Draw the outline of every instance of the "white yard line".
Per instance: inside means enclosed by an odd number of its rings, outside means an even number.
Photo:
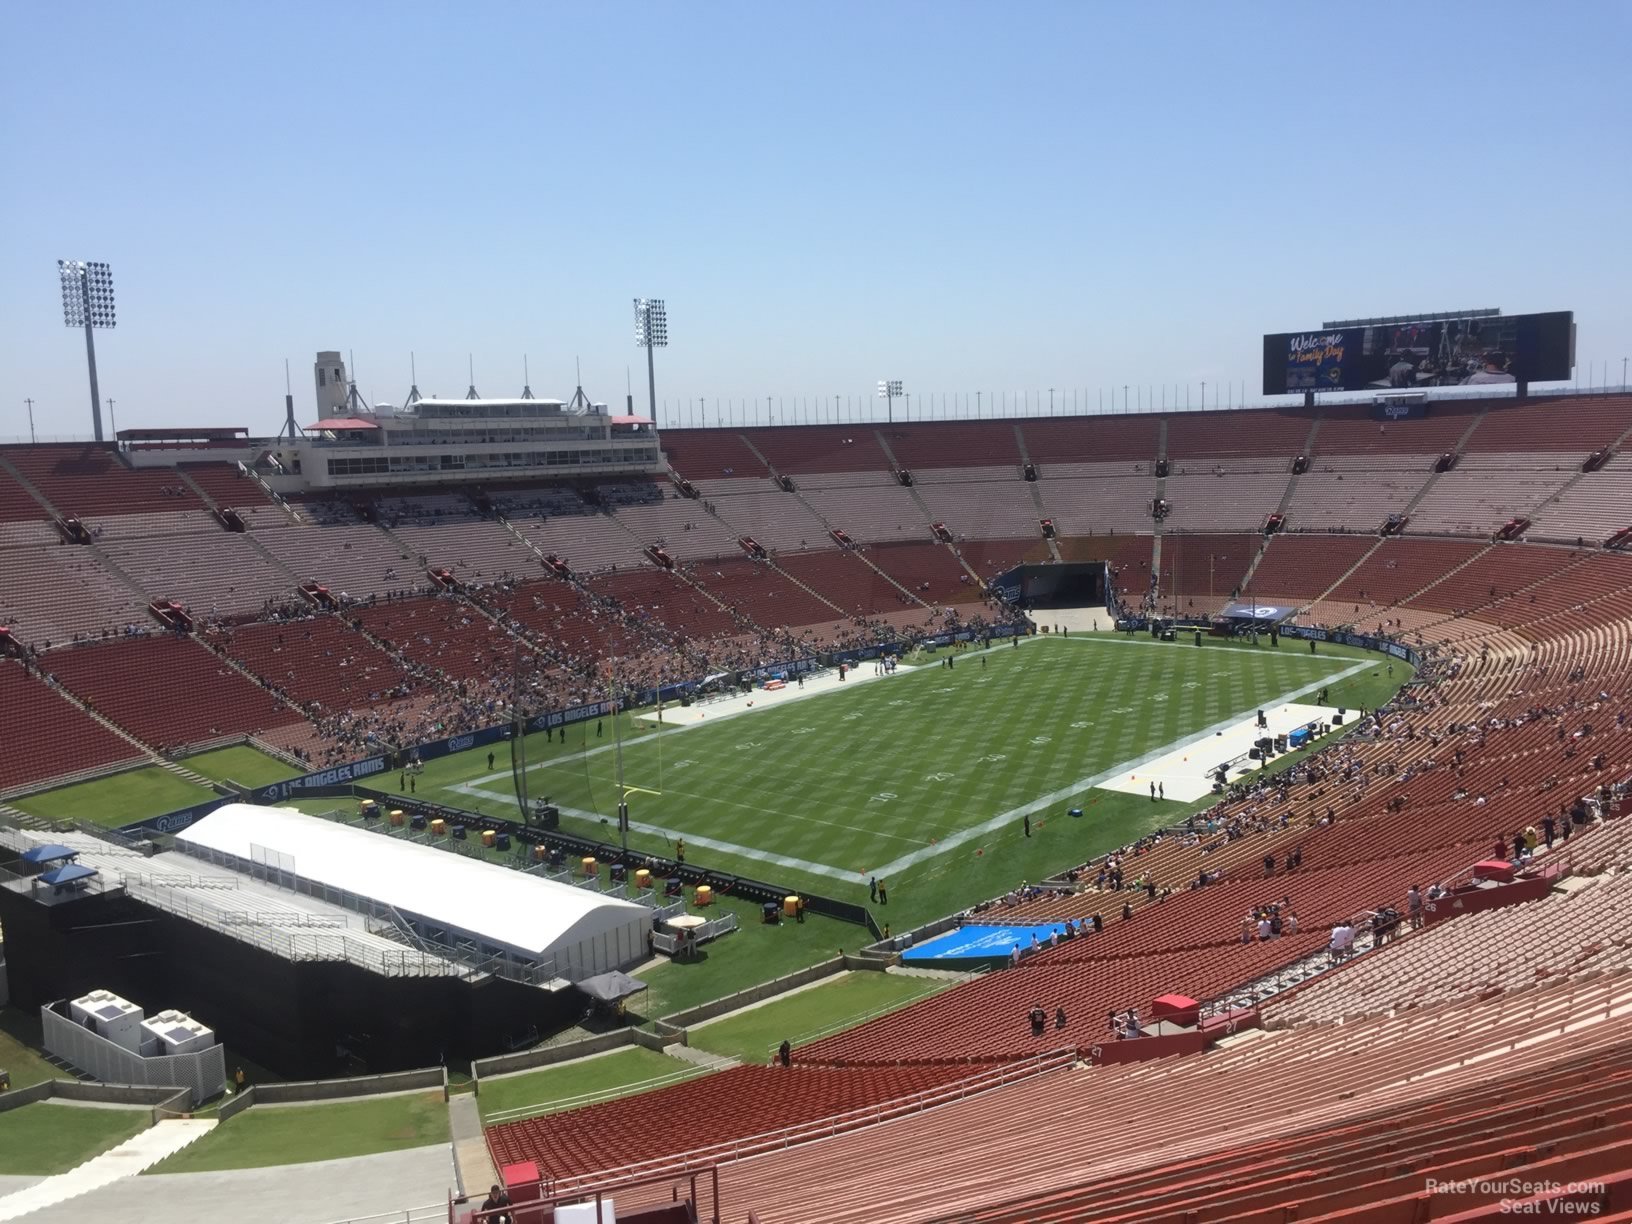
[[[879,877],[894,874],[1021,819],[1045,810],[1074,795],[1125,773],[1131,773],[1168,754],[1212,739],[1217,732],[1226,730],[1253,714],[1244,710],[1184,738],[1114,766],[995,816],[986,821],[943,837],[935,845],[911,852],[874,870]],[[1262,703],[1256,708],[1287,704],[1324,686],[1335,683],[1372,666],[1372,660],[1361,660],[1344,669]]]
[[[747,846],[743,846],[687,832],[649,824],[631,819],[628,826],[633,831],[661,836],[671,841],[682,836],[690,846],[700,847],[813,874],[852,882],[860,878],[859,873]],[[566,806],[560,806],[561,813],[585,820],[611,822],[609,818],[593,812]]]
[[[978,825],[963,828],[872,870],[870,874],[886,877],[947,852],[998,829],[1056,805],[1066,799],[1171,754],[1209,740],[1254,715],[1254,711],[1241,711],[1183,738],[1154,749],[992,817]],[[691,845],[816,875],[855,882],[863,878],[861,873],[673,829],[631,820],[631,830],[672,839],[683,837]],[[1376,665],[1373,659],[1361,659],[1338,671],[1326,674],[1306,685],[1259,703],[1253,710],[1286,704]],[[509,773],[495,773],[455,788],[464,793],[504,801],[514,798],[481,789],[479,783],[509,777]],[[562,813],[591,822],[610,821],[608,816],[562,805]],[[554,766],[606,750],[598,747],[547,764]],[[839,826],[876,836],[893,836],[876,830]],[[656,733],[625,741],[625,746],[654,737]]]
[[[785,705],[791,701],[802,701],[838,692],[854,691],[850,687],[891,678],[852,671],[848,681],[813,682],[808,689],[787,689],[778,694],[775,704],[725,710],[704,721],[674,724],[661,731],[653,731],[625,738],[621,745],[626,749],[665,735],[674,735]],[[1135,638],[1096,636],[1091,635],[1072,638],[1064,635],[1025,639],[1036,642],[1061,641],[1172,649],[1175,644]],[[555,768],[603,753],[615,751],[619,745],[608,737],[604,743],[557,758],[529,765],[528,772]],[[456,792],[481,797],[508,800],[513,796],[495,794],[484,789],[484,784],[511,776],[510,770],[500,770],[448,788]],[[939,671],[938,664],[901,664],[897,674],[901,677],[930,674]],[[970,658],[1017,649],[1008,645],[1009,639],[1001,639],[1004,644],[969,650],[953,657]],[[1331,658],[1288,653],[1273,655],[1278,658],[1305,658],[1318,663],[1331,663]],[[1234,653],[1248,653],[1247,648],[1228,648]],[[1351,668],[1345,675],[1352,674],[1360,668]]]

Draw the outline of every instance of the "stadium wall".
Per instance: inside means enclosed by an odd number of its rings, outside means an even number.
[[[154,1124],[188,1109],[188,1091],[171,1086],[155,1086],[108,1083],[92,1083],[75,1080],[51,1079],[24,1088],[6,1091],[0,1098],[0,1114],[30,1104],[55,1098],[67,1101],[126,1106],[149,1107]]]

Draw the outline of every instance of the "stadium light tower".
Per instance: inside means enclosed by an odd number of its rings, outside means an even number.
[[[877,384],[877,397],[887,399],[887,421],[893,422],[893,398],[903,397],[903,380],[880,380]]]
[[[655,376],[653,350],[657,347],[667,347],[666,311],[663,299],[649,299],[635,298],[634,305],[637,347],[646,348],[648,360],[649,410],[654,427],[657,420],[655,393]]]
[[[95,440],[104,440],[94,344],[94,329],[115,327],[115,309],[111,269],[106,263],[71,260],[58,260],[62,292],[64,319],[66,327],[84,327]]]

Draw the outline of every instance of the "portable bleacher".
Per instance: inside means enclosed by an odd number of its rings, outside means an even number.
[[[143,1009],[108,991],[98,989],[70,1002],[71,1018],[105,1038],[134,1053],[140,1053],[143,1040]]]

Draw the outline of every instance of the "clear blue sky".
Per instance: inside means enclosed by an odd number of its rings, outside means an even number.
[[[400,402],[415,351],[422,391],[463,395],[468,351],[484,394],[515,394],[526,352],[535,393],[570,395],[577,355],[591,396],[617,404],[634,365],[630,298],[648,293],[669,300],[671,347],[658,354],[659,397],[865,396],[886,375],[922,393],[1230,382],[1257,398],[1261,333],[1369,314],[1482,306],[1578,312],[1580,357],[1616,379],[1632,345],[1632,95],[1627,68],[1632,8],[1625,0],[1406,4],[389,4],[8,4],[0,15],[0,234],[0,438],[26,434],[25,395],[42,433],[89,433],[83,345],[60,321],[55,259],[74,256],[113,264],[121,324],[99,338],[102,386],[123,425],[280,423],[286,357],[302,419],[311,420],[313,351],[351,350],[367,397]]]

